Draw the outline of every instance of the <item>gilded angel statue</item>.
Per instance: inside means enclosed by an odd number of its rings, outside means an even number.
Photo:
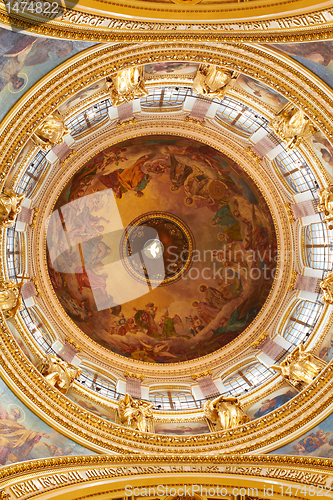
[[[213,400],[206,401],[204,405],[204,414],[210,422],[216,426],[216,430],[224,429],[224,430],[238,426],[249,421],[250,419],[241,408],[237,397],[225,396],[221,395]]]
[[[284,361],[282,361],[280,365],[272,365],[271,367],[280,373],[283,377],[294,385],[303,384],[310,384],[312,381],[318,374],[321,370],[322,366],[319,366],[320,360],[317,360],[311,353],[304,351],[304,345],[300,344]]]
[[[21,283],[17,283],[11,280],[12,281],[4,281],[0,283],[0,309],[4,314],[6,318],[10,318],[14,317],[16,313],[21,307],[22,302],[20,294],[23,283],[23,279]]]
[[[135,67],[133,68],[128,68],[112,75],[106,79],[106,84],[110,93],[113,106],[118,106],[123,103],[133,101],[134,99],[142,97],[149,94],[145,88],[144,76],[143,71],[143,67]]]
[[[318,196],[319,194],[319,202],[317,208],[319,212],[323,212],[324,214],[324,221],[327,223],[332,223],[333,221],[333,185],[330,185],[319,191]],[[333,229],[333,225],[328,225],[329,229]]]
[[[131,428],[142,432],[146,432],[147,428],[148,418],[154,417],[152,412],[153,404],[145,401],[134,399],[128,394],[126,394],[125,397],[119,400],[118,412],[119,420],[121,424]]]
[[[328,304],[333,304],[333,272],[330,272],[324,279],[320,284],[320,288],[322,289],[323,293],[323,300]]]
[[[271,120],[270,125],[280,139],[286,141],[286,149],[292,149],[298,146],[301,139],[308,137],[315,133],[317,130],[303,111],[294,108],[288,111],[280,112]]]
[[[55,145],[63,143],[64,136],[70,133],[70,129],[64,125],[64,120],[56,112],[46,118],[33,134],[32,139],[35,144],[45,150],[49,149]]]
[[[221,69],[214,65],[201,64],[198,69],[192,85],[194,91],[198,94],[204,97],[212,98],[221,98],[225,95],[226,91],[230,84],[231,80],[238,76],[238,73],[233,72],[226,70]]]
[[[39,367],[40,372],[44,375],[45,379],[54,387],[60,391],[61,393],[66,394],[68,390],[73,383],[76,378],[80,375],[81,369],[71,364],[52,354],[48,354]]]
[[[5,227],[3,228],[11,227],[15,222],[16,217],[21,210],[21,206],[25,195],[23,194],[18,194],[13,191],[13,189],[5,187],[3,191],[0,195],[0,227]]]

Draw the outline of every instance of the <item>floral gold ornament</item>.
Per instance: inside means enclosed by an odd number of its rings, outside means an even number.
[[[128,394],[126,394],[125,397],[119,400],[118,411],[118,417],[121,424],[134,429],[144,432],[151,430],[151,426],[153,415],[152,411],[154,404],[145,401],[134,399]]]
[[[39,367],[40,372],[44,375],[45,379],[54,387],[59,390],[62,394],[66,394],[68,390],[71,386],[76,378],[80,375],[81,369],[75,366],[70,364],[54,355],[48,354],[42,362]]]
[[[4,188],[3,192],[0,195],[0,227],[6,228],[14,225],[16,217],[21,210],[21,206],[24,198],[25,198],[25,194],[18,194],[14,192],[12,188]]]
[[[306,385],[311,383],[325,365],[323,361],[316,357],[311,352],[306,352],[303,344],[301,344],[279,365],[272,365],[271,368],[277,371],[288,381],[298,389],[302,388]]]
[[[333,185],[330,185],[319,191],[318,196],[319,194],[319,202],[317,206],[318,211],[324,213],[324,220],[328,225],[328,229],[333,229],[333,223],[332,225],[333,219]]]
[[[143,71],[143,66],[140,67],[128,68],[118,72],[110,76],[106,79],[106,84],[110,94],[110,96],[113,106],[118,106],[125,102],[130,102],[137,98],[139,98],[148,95],[145,85]]]
[[[236,427],[250,421],[250,419],[241,408],[238,398],[232,396],[228,397],[222,395],[212,400],[208,400],[204,405],[204,413],[207,418],[214,426],[216,430],[224,430]]]
[[[292,108],[291,110],[283,110],[274,117],[270,122],[270,126],[279,138],[286,142],[286,149],[290,150],[298,147],[302,139],[308,138],[318,130],[311,122],[304,112],[296,108]]]
[[[333,304],[333,272],[330,272],[324,279],[320,284],[320,287],[323,292],[323,300],[328,304]]]
[[[56,112],[46,118],[43,122],[37,129],[32,136],[34,144],[40,147],[44,150],[47,150],[58,144],[62,143],[64,139],[64,136],[70,133],[69,128],[65,126],[64,121]]]
[[[199,67],[193,82],[192,88],[198,95],[212,99],[216,98],[221,99],[225,94],[232,81],[238,76],[238,73],[227,70],[224,70],[214,65],[202,64]]]

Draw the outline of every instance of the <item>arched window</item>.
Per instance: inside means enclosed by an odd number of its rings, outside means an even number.
[[[165,390],[167,391],[150,392],[149,396],[149,400],[154,403],[155,408],[157,409],[172,410],[196,408],[200,406],[194,399],[190,391],[169,391]]]
[[[36,194],[39,185],[41,180],[45,178],[45,174],[50,164],[46,158],[48,151],[39,151],[35,156],[27,168],[19,182],[16,191],[19,194],[24,193],[26,197],[31,198]]]
[[[221,120],[236,128],[246,132],[251,135],[261,127],[267,124],[268,122],[264,117],[260,117],[257,112],[256,112],[250,108],[234,99],[227,96],[222,101],[216,113],[217,121]]]
[[[296,149],[292,151],[284,150],[276,157],[274,161],[280,173],[292,192],[297,193],[306,191],[310,189],[314,190],[318,188],[317,182],[314,176],[301,153]]]
[[[148,95],[140,100],[140,102],[142,109],[147,108],[152,112],[152,108],[156,108],[171,107],[181,107],[187,96],[192,95],[192,89],[187,87],[173,87],[153,87],[148,89]]]
[[[223,382],[224,386],[229,393],[235,396],[242,394],[244,392],[252,389],[262,382],[263,382],[270,378],[274,375],[273,371],[266,367],[260,362],[257,362],[239,370],[230,377]]]
[[[322,304],[309,301],[300,301],[293,310],[284,331],[283,335],[287,341],[288,341],[292,344],[297,345],[303,342],[304,340],[313,329],[323,306]]]
[[[91,128],[98,123],[107,118],[108,114],[108,110],[112,105],[110,100],[106,99],[90,107],[84,111],[76,115],[65,122],[65,124],[70,130],[72,136],[76,136],[86,130]]]
[[[112,399],[118,399],[119,395],[116,390],[116,384],[114,380],[104,378],[96,373],[93,373],[88,370],[83,368],[80,375],[77,380],[81,384],[85,387],[95,392],[104,397]]]
[[[328,230],[326,225],[322,223],[316,223],[307,226],[303,229],[305,249],[306,263],[308,266],[316,269],[331,270],[333,266],[333,241],[330,239]]]

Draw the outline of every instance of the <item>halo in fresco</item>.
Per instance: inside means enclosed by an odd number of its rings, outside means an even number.
[[[102,346],[122,356],[143,362],[172,363],[194,359],[210,353],[226,345],[248,327],[265,302],[273,283],[277,257],[276,235],[269,209],[259,190],[238,164],[213,148],[191,139],[163,135],[135,138],[110,147],[89,160],[72,178],[61,192],[49,220],[47,238],[49,275],[60,304],[77,326],[89,337]],[[142,264],[141,278],[137,280],[122,262],[121,243],[130,231],[133,220],[154,218],[156,211],[162,215],[158,224],[152,224],[146,237],[143,229],[141,245],[145,249],[145,241],[162,241],[163,259],[149,259],[142,251],[136,265]],[[176,216],[191,233],[192,249],[186,271],[170,283],[149,281],[150,263],[161,265],[161,282],[174,269],[182,269],[182,261],[189,258],[188,250],[184,253],[184,242],[170,223],[170,216]]]

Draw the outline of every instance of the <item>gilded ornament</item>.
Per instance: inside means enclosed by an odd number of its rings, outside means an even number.
[[[294,214],[292,210],[291,205],[290,203],[286,203],[285,202],[284,207],[286,210],[288,217],[290,223],[295,222],[295,219]]]
[[[148,402],[132,398],[129,394],[126,394],[125,397],[119,400],[118,411],[118,417],[121,424],[136,430],[143,432],[150,431],[152,426],[152,422],[153,416],[152,410],[154,405]]]
[[[256,348],[261,344],[262,344],[264,340],[268,337],[268,333],[264,331],[260,336],[255,342],[251,344],[251,347]]]
[[[317,129],[311,122],[304,112],[294,107],[290,110],[279,112],[271,121],[269,125],[274,131],[279,138],[286,142],[285,148],[290,150],[298,147],[302,139],[307,139],[317,131]]]
[[[125,102],[130,102],[137,98],[139,98],[148,95],[148,91],[145,89],[145,85],[143,71],[143,66],[140,67],[128,68],[118,72],[110,76],[106,79],[106,84],[110,94],[110,96],[113,106],[118,106]]]
[[[319,196],[319,202],[317,207],[318,211],[324,213],[324,220],[328,225],[328,229],[333,229],[333,225],[331,224],[333,221],[333,185],[330,185],[320,190],[318,194]]]
[[[70,129],[64,125],[64,121],[59,114],[55,113],[46,118],[43,122],[37,129],[34,133],[31,138],[35,145],[40,147],[44,150],[47,150],[58,144],[62,143],[64,139],[64,136],[70,133]]]
[[[201,64],[198,69],[192,85],[193,90],[199,95],[211,99],[217,98],[219,99],[223,98],[231,83],[239,74],[239,73],[221,69],[215,65],[205,64]]]
[[[145,377],[143,374],[138,374],[130,372],[126,370],[124,372],[124,377],[127,378],[131,378],[138,379],[143,381]]]
[[[10,500],[11,497],[10,496],[5,490],[0,490],[0,500]]]
[[[13,189],[5,187],[0,195],[0,227],[6,228],[12,226],[15,222],[16,217],[21,210],[21,206],[24,198],[25,198],[25,194],[18,194],[13,191]]]
[[[223,430],[236,427],[250,421],[250,419],[241,408],[237,397],[227,397],[222,395],[212,400],[206,401],[203,408],[204,409],[204,413],[207,418],[214,426],[217,431],[222,429]]]
[[[320,287],[323,292],[323,299],[325,303],[329,304],[333,304],[333,272],[330,272],[324,279],[320,284]]]
[[[54,387],[59,390],[62,394],[66,394],[68,390],[73,383],[76,378],[80,375],[81,369],[63,360],[52,354],[48,354],[39,366],[40,372],[44,375],[45,379]]]
[[[20,284],[12,280],[10,281],[2,281],[0,284],[0,309],[4,314],[6,318],[10,318],[14,317],[17,311],[21,309],[22,302],[20,294],[23,283],[23,278]]]
[[[257,164],[260,164],[262,160],[262,158],[251,148],[253,147],[248,147],[243,150],[252,158],[254,159]]]
[[[292,270],[291,272],[290,281],[288,286],[288,290],[293,291],[296,283],[296,281],[298,274],[296,271]]]
[[[279,365],[272,365],[271,368],[277,371],[288,381],[297,388],[302,388],[306,385],[311,383],[313,379],[317,376],[325,364],[322,360],[319,359],[309,352],[306,352],[302,343]]]
[[[195,380],[205,377],[206,377],[212,374],[212,370],[210,369],[206,369],[208,370],[198,373],[194,373],[192,374],[192,378]]]

